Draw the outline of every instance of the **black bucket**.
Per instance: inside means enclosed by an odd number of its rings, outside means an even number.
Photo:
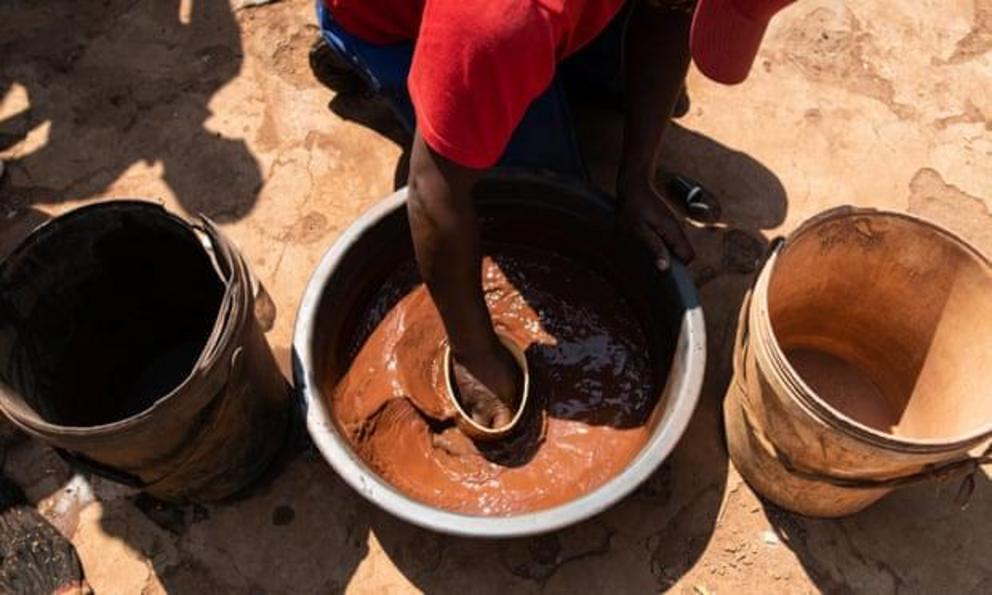
[[[0,408],[21,429],[58,449],[63,456],[84,469],[139,488],[159,498],[176,501],[213,501],[232,495],[248,485],[266,469],[287,436],[291,404],[289,386],[278,369],[255,311],[273,313],[264,291],[256,304],[257,285],[242,257],[208,220],[194,226],[151,202],[115,201],[86,206],[38,227],[0,266]]]

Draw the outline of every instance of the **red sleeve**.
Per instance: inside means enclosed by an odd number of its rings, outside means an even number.
[[[427,0],[408,81],[419,132],[429,146],[443,156],[465,167],[478,168],[490,167],[497,162],[528,107],[551,84],[556,62],[556,43],[552,25],[535,2],[494,2],[490,0]]]

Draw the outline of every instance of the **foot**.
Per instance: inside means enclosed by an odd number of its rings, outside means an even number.
[[[335,51],[322,37],[318,37],[311,46],[309,53],[309,61],[311,70],[318,81],[340,94],[359,95],[367,94],[369,90],[365,80],[353,70],[350,64]]]

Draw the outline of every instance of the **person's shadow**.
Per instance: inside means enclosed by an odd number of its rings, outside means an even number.
[[[238,26],[229,2],[172,0],[147,3],[136,9],[133,3],[116,0],[83,3],[59,0],[40,3],[17,2],[0,4],[0,22],[7,24],[0,39],[0,97],[19,94],[24,105],[0,119],[0,144],[7,170],[0,193],[4,216],[12,218],[29,207],[100,195],[134,163],[162,164],[164,180],[188,214],[203,213],[219,222],[237,221],[253,208],[263,180],[259,165],[243,140],[224,137],[204,126],[211,113],[208,104],[216,92],[236,77],[244,59]]]
[[[161,176],[188,215],[204,214],[220,223],[239,221],[254,208],[263,180],[259,164],[243,139],[223,136],[208,127],[213,96],[237,77],[245,60],[242,39],[231,3],[223,0],[164,0],[142,3],[119,0],[79,2],[56,0],[49,2],[0,2],[0,137],[0,154],[5,170],[0,180],[0,258],[48,216],[43,207],[102,195],[134,164],[161,165]],[[100,530],[145,556],[169,593],[289,591],[311,589],[322,592],[342,591],[366,553],[368,532],[362,499],[346,487],[319,456],[295,454],[280,467],[278,482],[270,477],[233,503],[177,506],[163,503],[94,477],[92,483],[101,507]],[[23,441],[16,449],[29,462],[14,465],[18,482],[30,489],[32,502],[63,491],[73,472],[50,450],[36,441]]]

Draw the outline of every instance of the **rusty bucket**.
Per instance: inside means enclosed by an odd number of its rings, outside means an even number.
[[[861,511],[896,488],[922,482],[955,480],[960,498],[966,499],[974,485],[973,474],[988,457],[992,426],[992,401],[987,392],[992,383],[992,269],[987,259],[957,236],[929,222],[904,214],[846,207],[829,211],[804,224],[779,246],[766,263],[741,311],[735,355],[735,372],[724,407],[729,451],[736,467],[754,489],[781,507],[809,516],[836,517]]]
[[[256,303],[255,284],[243,258],[208,220],[195,226],[150,202],[114,201],[83,207],[38,227],[0,266],[0,409],[22,430],[53,447],[80,468],[138,487],[159,498],[178,501],[214,501],[236,493],[262,474],[285,440],[291,407],[289,388],[276,365],[255,311],[273,313],[266,295]]]

